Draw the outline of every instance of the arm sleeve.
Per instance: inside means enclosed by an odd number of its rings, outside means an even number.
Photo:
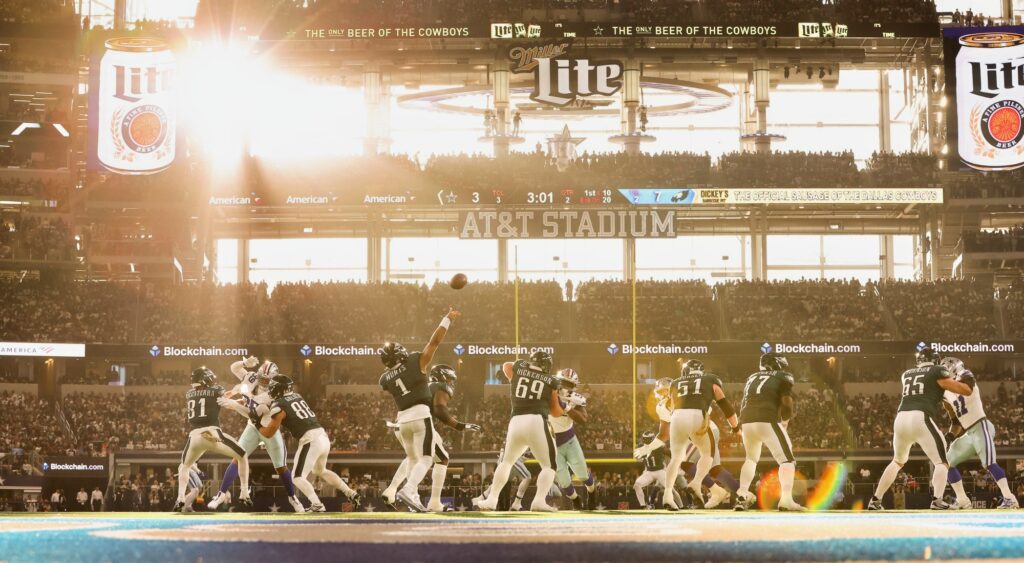
[[[230,369],[231,373],[237,377],[240,382],[244,381],[249,373],[244,366],[244,362],[240,360],[231,364]]]

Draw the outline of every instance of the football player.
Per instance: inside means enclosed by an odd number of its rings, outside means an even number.
[[[379,379],[379,385],[392,395],[398,410],[397,421],[399,438],[405,452],[407,476],[402,474],[401,465],[391,483],[384,493],[384,502],[394,506],[396,489],[401,480],[406,479],[403,500],[418,512],[426,511],[419,498],[418,487],[433,464],[435,431],[433,427],[431,410],[432,402],[426,370],[453,321],[461,314],[452,307],[435,330],[422,352],[409,353],[400,343],[386,342],[379,353],[385,369]]]
[[[709,420],[709,428],[708,433],[712,444],[713,458],[713,464],[701,485],[709,489],[709,497],[704,507],[710,509],[718,506],[730,497],[730,492],[735,493],[739,488],[739,483],[730,472],[721,466],[720,449],[719,445],[720,439],[720,430],[715,422]],[[693,480],[695,476],[700,453],[694,444],[690,443],[686,447],[685,460],[680,467],[685,473],[686,479]],[[735,427],[733,431],[739,431]]]
[[[451,413],[448,407],[449,401],[454,397],[457,380],[457,374],[454,368],[447,365],[439,364],[431,369],[429,375],[429,390],[432,398],[431,411],[433,419],[452,428],[461,432],[468,431],[479,432],[482,428],[476,424],[461,422]],[[426,508],[431,512],[443,512],[444,508],[441,502],[440,498],[450,459],[440,435],[435,430],[433,440],[434,445],[431,495]]]
[[[188,513],[195,512],[194,503],[201,492],[205,475],[198,468],[195,464],[189,468],[188,475],[187,492],[185,496],[184,504],[180,512]],[[178,474],[175,474],[175,478],[178,478]]]
[[[573,476],[584,482],[588,494],[587,501],[587,510],[596,510],[596,489],[594,475],[588,468],[585,457],[574,428],[575,423],[586,424],[588,420],[585,397],[576,391],[579,384],[579,376],[574,369],[562,369],[557,373],[560,380],[559,398],[564,414],[559,417],[549,416],[549,421],[554,433],[556,445],[556,483],[564,495],[571,500],[576,510],[582,509],[581,501],[572,481]]]
[[[717,404],[732,428],[739,428],[738,417],[724,393],[722,381],[714,374],[706,373],[703,363],[698,360],[689,360],[682,365],[680,377],[672,382],[671,391],[674,406],[670,428],[672,458],[667,468],[667,482],[674,482],[681,465],[688,457],[686,446],[691,442],[699,453],[694,477],[689,484],[699,502],[698,507],[705,507],[701,485],[716,461],[717,440],[713,440],[709,427],[709,416],[712,403]],[[666,490],[663,507],[670,510],[678,510],[672,495]]]
[[[481,510],[496,510],[498,493],[505,486],[515,460],[529,448],[541,468],[537,481],[537,491],[531,506],[531,511],[554,512],[554,508],[547,504],[544,494],[539,492],[550,490],[555,478],[555,443],[548,424],[548,416],[561,417],[563,413],[558,393],[559,377],[551,373],[552,357],[548,352],[538,351],[532,354],[529,361],[505,362],[501,369],[510,382],[512,410],[505,446],[505,456],[496,468],[493,481],[493,494],[478,504]]]
[[[448,402],[454,397],[457,374],[453,367],[440,364],[433,367],[428,375],[430,394],[433,398],[431,410],[435,424],[432,478],[431,496],[426,508],[431,512],[443,512],[444,508],[441,503],[440,498],[450,459],[440,435],[436,430],[436,423],[445,424],[461,432],[466,431],[479,432],[482,428],[476,424],[460,422],[448,409]],[[390,492],[393,496],[401,482],[408,477],[408,464],[404,459],[396,474],[395,489]],[[395,431],[397,437],[401,442],[397,424],[389,424]]]
[[[651,503],[647,501],[644,489],[653,484],[666,491],[666,465],[667,459],[664,443],[637,458],[644,467],[644,471],[635,481],[633,486],[640,508],[653,509],[653,494]],[[646,431],[642,436],[644,446],[649,445],[657,439],[657,434],[652,431]],[[673,495],[678,505],[682,500],[673,488]]]
[[[519,483],[515,497],[510,507],[511,511],[522,511],[522,501],[534,477],[526,466],[527,454],[522,455],[514,462],[511,474],[516,476],[519,480]],[[479,508],[480,502],[488,498],[491,494],[493,487],[493,481],[492,484],[479,496],[472,499],[473,506]],[[500,449],[498,457],[498,464],[500,464],[504,457],[504,449]],[[554,491],[554,485],[551,490]]]
[[[973,373],[965,367],[962,361],[954,357],[946,357],[941,360],[941,364],[956,380],[969,386],[972,391],[966,395],[961,395],[948,391],[943,394],[943,406],[952,420],[949,435],[954,438],[949,445],[947,456],[949,464],[948,480],[956,495],[955,509],[971,508],[972,504],[964,489],[962,478],[957,466],[965,461],[978,458],[996,482],[1002,494],[1002,501],[998,509],[1017,509],[1020,505],[1008,485],[1005,470],[997,463],[994,439],[996,427],[987,419],[983,406],[980,389]]]
[[[340,476],[326,467],[331,447],[330,439],[319,422],[316,415],[301,395],[293,391],[294,383],[290,377],[279,373],[272,378],[268,388],[268,393],[273,400],[270,409],[271,418],[269,424],[258,429],[265,438],[272,438],[283,425],[298,442],[292,470],[294,485],[311,501],[310,512],[326,512],[325,508],[307,477],[311,473],[320,477],[332,487],[343,492],[356,507],[360,506],[361,500],[357,492],[352,489],[342,480]]]
[[[902,397],[894,423],[894,434],[893,441],[894,457],[881,476],[875,492],[868,504],[868,510],[883,510],[881,499],[895,480],[900,470],[907,461],[911,447],[916,443],[920,446],[934,466],[932,479],[933,495],[931,510],[947,510],[951,506],[943,500],[949,472],[946,454],[947,446],[943,435],[934,420],[938,413],[946,390],[955,396],[971,394],[972,389],[967,383],[953,379],[947,369],[941,365],[939,353],[927,346],[916,353],[916,367],[907,370],[901,375]]]
[[[807,509],[795,502],[792,495],[795,473],[795,459],[791,442],[787,430],[788,423],[794,413],[794,404],[792,393],[794,378],[788,371],[788,361],[784,356],[770,352],[761,355],[758,371],[750,375],[745,384],[740,417],[741,429],[746,458],[742,466],[738,497],[734,510],[748,510],[757,498],[749,491],[762,451],[762,445],[766,445],[779,466],[778,474],[781,488],[781,496],[778,506],[779,511],[802,511]]]
[[[231,393],[218,400],[219,405],[234,411],[238,414],[247,418],[248,422],[238,442],[248,456],[263,444],[283,484],[290,504],[297,513],[304,513],[304,507],[295,495],[295,488],[292,474],[287,465],[287,448],[280,432],[275,432],[271,437],[264,436],[259,429],[270,422],[270,406],[273,400],[267,391],[272,377],[279,374],[278,365],[266,359],[254,372],[247,371],[259,363],[255,357],[249,357],[244,360],[233,363],[230,369],[239,379],[239,383]],[[226,470],[219,493],[207,506],[214,511],[228,498],[224,494],[232,485],[237,475],[241,477],[240,503],[247,508],[253,506],[249,499],[248,470],[243,471],[233,463]]]
[[[189,471],[206,451],[213,451],[234,459],[238,463],[248,468],[244,450],[235,440],[221,431],[219,424],[220,407],[218,401],[224,394],[224,389],[215,384],[216,377],[212,370],[201,366],[191,373],[191,387],[185,394],[187,424],[191,430],[186,441],[178,468],[178,496],[173,511],[181,511],[186,507],[185,495],[189,480]]]

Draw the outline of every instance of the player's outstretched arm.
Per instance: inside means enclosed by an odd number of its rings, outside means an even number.
[[[249,411],[242,403],[244,399],[238,399],[234,398],[235,393],[229,392],[224,397],[218,398],[217,402],[220,407],[230,410],[246,418],[249,418]]]
[[[973,392],[973,388],[966,383],[952,379],[953,378],[942,378],[937,380],[938,385],[945,390],[960,395],[969,395]]]
[[[450,411],[448,407],[448,403],[451,397],[447,392],[439,391],[435,393],[433,401],[434,405],[433,413],[436,418],[452,428],[461,432],[466,430],[475,431],[480,431],[481,427],[475,424],[460,422]]]
[[[460,314],[456,309],[450,308],[448,313],[443,319],[432,335],[430,340],[424,348],[420,357],[420,368],[422,372],[426,371],[427,367],[431,364],[433,356],[443,340],[452,321],[458,318]]]
[[[953,438],[957,437],[962,433],[963,429],[959,422],[953,407],[950,403],[944,400],[941,404],[949,417],[951,422],[949,429],[947,432],[947,442],[949,438]]]
[[[585,406],[581,405],[577,405],[565,411],[568,416],[576,423],[585,424],[589,421],[589,416]],[[571,402],[570,406],[574,404]]]
[[[264,437],[271,438],[279,429],[282,422],[286,416],[286,414],[283,410],[272,416],[270,423],[266,426],[259,427],[259,431]]]
[[[552,390],[550,398],[550,406],[551,410],[550,415],[557,418],[563,416],[565,413],[561,405],[558,394],[558,390]]]

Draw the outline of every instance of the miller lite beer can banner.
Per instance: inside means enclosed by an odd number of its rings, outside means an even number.
[[[87,160],[90,170],[132,175],[152,174],[165,170],[174,163],[180,151],[179,112],[176,58],[171,40],[155,36],[126,36],[109,37],[95,42],[90,47],[91,66],[89,104],[89,139]]]
[[[950,169],[968,167],[985,172],[1011,170],[1024,166],[1024,27],[1016,27],[946,29],[944,33],[947,109],[947,141],[949,145]]]

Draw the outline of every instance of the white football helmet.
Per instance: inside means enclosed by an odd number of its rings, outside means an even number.
[[[273,362],[267,359],[257,370],[258,383],[260,386],[265,388],[269,386],[271,379],[275,376],[280,374],[278,366]]]
[[[952,375],[957,376],[961,375],[965,369],[963,361],[955,357],[947,356],[940,361],[940,365],[948,370]]]
[[[560,396],[564,399],[573,393],[579,384],[579,377],[577,372],[569,367],[558,371],[557,374],[560,380],[561,385],[559,391]]]
[[[672,380],[669,378],[661,378],[655,383],[654,392],[655,398],[659,401],[663,400],[668,397],[670,393]]]

